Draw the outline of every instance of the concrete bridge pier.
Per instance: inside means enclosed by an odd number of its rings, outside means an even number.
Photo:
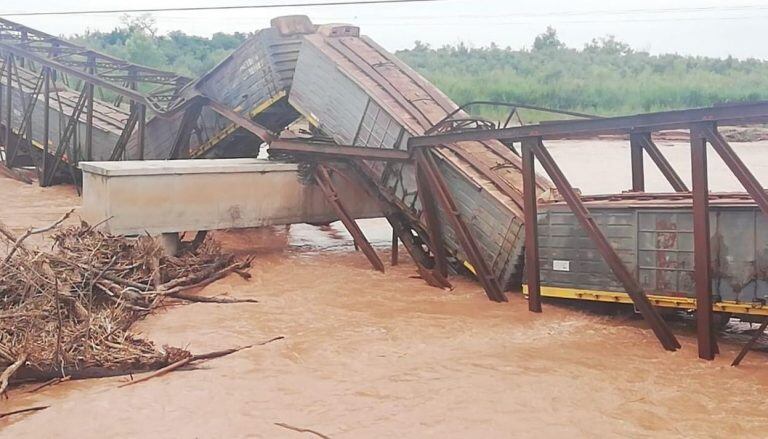
[[[302,179],[297,164],[270,160],[250,159],[195,159],[182,160],[84,162],[80,164],[83,174],[83,219],[105,232],[120,235],[146,235],[159,236],[164,249],[170,254],[175,254],[180,247],[179,233],[189,231],[201,231],[256,227],[300,223],[328,223],[340,219],[320,187]],[[340,200],[348,207],[348,214],[352,219],[383,217],[379,201],[371,197],[364,188],[336,174],[331,174],[330,178]]]
[[[180,237],[179,233],[175,232],[169,232],[160,234],[159,239],[160,244],[166,254],[170,256],[174,256],[178,255],[181,243]]]

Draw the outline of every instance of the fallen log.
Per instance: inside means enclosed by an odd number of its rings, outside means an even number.
[[[191,302],[210,303],[228,304],[239,303],[259,303],[259,301],[255,299],[243,299],[227,297],[220,297],[200,296],[183,292],[178,292],[169,296],[174,298]]]
[[[133,368],[124,368],[120,369],[101,367],[86,367],[79,369],[76,367],[71,367],[65,368],[63,372],[71,380],[76,380],[114,377],[139,374],[150,372],[162,367],[169,363],[165,362],[159,362],[154,364],[138,366]],[[34,383],[50,381],[61,377],[63,371],[54,369],[39,370],[25,367],[19,370],[14,376],[12,383],[15,385],[26,383]]]
[[[275,422],[274,425],[294,431],[302,433],[308,433],[313,434],[323,439],[330,439],[330,437],[319,432],[314,430],[305,428],[297,427],[284,423]]]
[[[0,413],[0,419],[3,418],[14,415],[32,412],[43,410],[48,408],[51,406],[35,406],[33,407],[32,407],[21,409],[16,410],[8,412]]]
[[[169,365],[138,379],[124,383],[117,387],[120,388],[146,381],[166,374],[185,366],[195,361],[202,361],[221,357],[232,354],[236,352],[256,346],[260,346],[286,338],[283,336],[278,336],[254,345],[250,345],[202,354],[197,354],[181,360]]]
[[[27,393],[33,393],[38,391],[44,388],[64,382],[69,381],[72,377],[67,375],[68,376],[53,378],[27,391]]]
[[[6,368],[0,376],[0,396],[5,394],[11,377],[26,361],[28,357],[28,354],[24,353],[12,364]]]
[[[164,295],[171,295],[177,292],[184,291],[190,289],[199,288],[207,285],[225,277],[236,270],[242,270],[251,266],[252,258],[237,262],[223,267],[215,265],[208,270],[188,276],[176,279],[161,285],[158,291],[153,292]]]

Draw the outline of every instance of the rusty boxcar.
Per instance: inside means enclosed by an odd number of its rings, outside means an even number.
[[[289,103],[323,134],[339,144],[370,148],[405,149],[408,138],[426,133],[457,109],[457,105],[415,71],[367,37],[361,36],[359,27],[345,25],[320,25],[315,33],[304,35],[289,97]],[[464,142],[443,145],[434,149],[437,165],[451,191],[461,216],[468,225],[488,266],[503,287],[508,287],[519,281],[523,240],[521,163],[519,157],[498,140]],[[399,199],[400,205],[419,216],[422,210],[413,163],[368,163],[376,180]],[[448,251],[461,263],[467,260],[451,228],[442,223],[444,240]],[[551,183],[540,177],[537,181],[539,192],[548,189]],[[458,117],[468,117],[467,113],[459,112]]]
[[[585,204],[598,225],[625,264],[630,268],[655,305],[683,309],[695,308],[693,265],[693,223],[691,197],[686,194],[647,194],[643,193],[584,197]],[[712,194],[710,204],[710,223],[712,267],[712,293],[715,311],[746,315],[768,315],[768,221],[747,194]],[[542,296],[619,303],[632,303],[623,286],[615,277],[565,202],[541,203],[538,221]]]

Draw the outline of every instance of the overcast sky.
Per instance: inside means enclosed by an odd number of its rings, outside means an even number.
[[[768,0],[618,0],[614,1],[598,0],[448,0],[436,3],[354,6],[287,8],[251,10],[153,13],[160,31],[182,30],[186,33],[207,36],[215,32],[252,31],[269,25],[270,18],[281,15],[307,14],[316,22],[346,22],[359,25],[362,30],[390,50],[410,47],[416,39],[435,45],[461,42],[479,47],[494,42],[503,47],[530,47],[534,37],[549,25],[556,28],[562,40],[572,47],[580,47],[593,38],[612,34],[636,48],[656,53],[673,52],[698,55],[768,58],[766,31],[768,27]],[[14,12],[70,10],[175,7],[281,3],[277,0],[36,0],[0,0],[0,16]],[[9,16],[5,18],[54,34],[80,33],[86,30],[109,30],[119,24],[120,14],[78,16],[22,17]]]

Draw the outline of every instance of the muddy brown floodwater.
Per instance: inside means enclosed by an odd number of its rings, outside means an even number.
[[[24,387],[10,392],[10,400],[0,401],[1,411],[47,403],[51,408],[34,414],[14,417],[0,423],[0,438],[88,438],[131,437],[230,438],[241,437],[296,438],[316,436],[279,427],[277,422],[314,430],[333,438],[438,437],[766,437],[768,429],[768,355],[753,352],[738,369],[728,365],[740,347],[731,335],[721,345],[722,355],[712,363],[697,360],[693,328],[679,323],[674,328],[684,348],[676,353],[664,352],[640,320],[591,313],[548,301],[541,315],[530,314],[522,297],[513,294],[508,304],[491,303],[472,280],[455,279],[456,290],[448,292],[426,286],[406,259],[383,274],[370,270],[364,257],[353,250],[349,236],[337,225],[324,229],[306,225],[216,233],[226,249],[257,254],[250,282],[233,275],[204,289],[205,295],[228,294],[259,299],[260,304],[191,304],[166,309],[142,321],[136,328],[157,343],[188,347],[195,353],[254,343],[282,334],[287,339],[204,363],[198,370],[175,372],[135,386],[116,388],[126,377],[69,382],[30,395]],[[566,172],[585,193],[617,191],[629,186],[628,151],[623,142],[587,141],[551,145]],[[0,219],[18,228],[50,222],[79,200],[69,188],[40,189],[4,179],[0,181]],[[768,155],[762,152],[768,144],[738,145],[746,161],[765,182]],[[361,223],[385,255],[390,231],[379,219]],[[661,146],[675,164],[686,161],[688,148]],[[716,189],[738,189],[716,169],[710,179]],[[663,189],[657,174],[649,174],[650,189]]]

